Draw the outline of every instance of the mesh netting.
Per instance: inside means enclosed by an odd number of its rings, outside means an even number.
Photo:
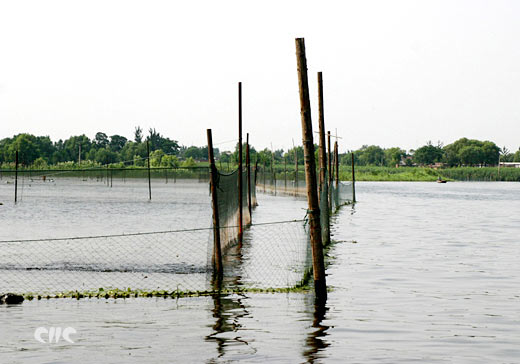
[[[149,199],[148,170],[144,168],[91,168],[93,169],[59,170],[18,170],[17,199],[20,202],[25,200],[29,201],[51,199],[64,193],[72,197],[80,190],[86,190],[100,186],[106,186],[111,194],[115,195],[123,188],[131,192],[134,200],[144,200]],[[151,168],[150,173],[153,197],[153,184],[168,184],[187,179],[202,182],[209,182],[209,169],[205,167],[198,168]],[[13,188],[9,195],[1,196],[4,200],[14,200],[15,171],[2,170],[0,174],[0,183],[12,186]],[[125,199],[130,198],[126,194]]]
[[[305,176],[302,172],[298,174],[296,179],[294,172],[290,173],[289,176],[285,173],[279,174],[277,179],[276,175],[268,171],[260,171],[258,177],[257,188],[261,191],[268,193],[287,195],[294,196],[307,197]],[[330,196],[329,208],[334,211],[340,206],[353,202],[353,190],[351,181],[342,181],[337,185],[334,181],[325,187]]]
[[[211,278],[212,266],[207,260],[208,239],[212,240],[212,230],[207,228],[190,230],[56,239],[8,241],[0,241],[0,291],[24,294],[29,293],[43,295],[72,291],[95,292],[100,288],[126,290],[205,291],[211,289]],[[310,267],[310,252],[306,229],[302,221],[254,225],[245,232],[243,244],[230,244],[223,250],[224,272],[224,287],[235,288],[270,288],[293,287],[301,283]]]
[[[242,177],[242,202],[243,226],[251,224],[251,217],[248,206],[248,190],[247,171],[240,172],[236,170],[229,174],[218,172],[217,183],[217,201],[218,206],[221,243],[223,249],[229,244],[234,242],[238,239],[239,227],[239,218],[238,179]],[[253,179],[251,182],[251,191],[256,204],[256,198],[255,187]]]

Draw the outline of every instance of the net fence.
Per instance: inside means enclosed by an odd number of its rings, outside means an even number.
[[[0,241],[0,291],[36,295],[58,295],[73,291],[81,292],[86,295],[100,291],[115,290],[138,292],[166,291],[173,292],[198,292],[211,290],[212,274],[211,252],[212,228],[117,235],[34,240]],[[224,271],[224,287],[231,289],[256,288],[260,289],[293,287],[301,284],[310,267],[310,252],[307,232],[303,221],[284,222],[253,225],[245,232],[242,244],[229,243],[223,251]]]
[[[267,193],[286,195],[292,196],[307,197],[307,192],[304,172],[277,173],[264,169],[258,170],[258,177],[257,186],[258,190]],[[326,192],[324,196],[328,196],[330,210],[334,211],[341,206],[353,202],[353,185],[351,181],[339,181],[338,183],[332,181],[325,185]]]
[[[91,168],[89,169],[78,169],[60,170],[56,169],[40,170],[21,169],[17,173],[12,170],[0,170],[0,183],[9,189],[3,187],[0,191],[0,202],[14,200],[15,188],[16,186],[17,202],[27,201],[48,200],[64,194],[73,197],[81,191],[87,191],[102,186],[108,187],[104,194],[116,196],[123,191],[130,191],[132,195],[126,194],[120,198],[139,200],[145,200],[149,198],[148,168]],[[175,184],[179,180],[189,180],[203,182],[209,182],[209,169],[205,167],[181,167],[177,168],[150,168],[150,183],[152,187],[152,194],[154,185],[163,184]]]
[[[107,207],[115,209],[105,216],[117,216],[114,224],[134,209],[148,208],[146,218],[161,216],[180,221],[173,224],[184,228],[139,233],[87,235],[61,238],[52,236],[41,239],[12,238],[0,239],[0,292],[9,292],[37,296],[58,296],[71,294],[94,295],[112,290],[145,294],[156,292],[205,292],[214,290],[214,250],[208,168],[194,169],[159,169],[150,171],[152,187],[160,183],[164,186],[184,183],[180,189],[157,188],[155,205],[140,203],[148,200],[148,170],[120,170],[50,171],[26,171],[18,175],[19,188],[23,188],[20,206],[30,207],[21,220],[40,217],[51,203],[59,204],[58,211],[69,208],[74,201],[74,209],[95,215],[101,201],[108,202]],[[227,173],[218,172],[217,181],[218,207],[223,269],[222,288],[231,290],[256,289],[289,289],[306,285],[309,281],[312,261],[306,221],[302,219],[264,223],[253,223],[253,213],[257,204],[257,190],[283,195],[306,196],[304,177],[296,175],[294,180],[271,178],[255,170],[249,173],[245,170]],[[332,210],[352,200],[351,184],[343,182],[337,185],[332,184],[320,195],[324,211]],[[242,182],[242,210],[245,229],[242,241],[238,241],[239,204],[238,199],[238,181]],[[14,174],[2,173],[6,188],[0,188],[0,200],[10,189]],[[138,202],[126,206],[116,203],[134,197]],[[181,219],[179,215],[191,213],[190,223]],[[191,199],[184,196],[188,190],[193,193]],[[71,231],[82,231],[79,226],[73,226]],[[24,210],[17,209],[15,213],[21,214]],[[194,213],[196,203],[198,212]]]

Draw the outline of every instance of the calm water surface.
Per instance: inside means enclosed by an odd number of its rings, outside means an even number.
[[[336,242],[329,252],[328,283],[334,287],[324,307],[315,305],[311,294],[250,294],[213,298],[100,300],[96,299],[33,301],[17,306],[0,306],[0,359],[1,363],[138,362],[170,363],[175,362],[323,362],[386,363],[409,362],[448,363],[520,363],[520,265],[520,184],[506,183],[357,183],[358,204],[343,208],[334,220],[333,234]],[[191,220],[209,221],[207,185],[191,185],[194,191],[172,198],[173,185],[164,188],[163,199],[149,203],[139,201],[129,202],[124,214],[107,202],[103,213],[96,208],[102,201],[92,201],[88,211],[81,211],[86,202],[79,192],[78,203],[64,213],[60,212],[60,198],[56,199],[56,212],[51,206],[46,217],[41,216],[42,208],[28,198],[15,208],[8,204],[1,205],[2,239],[40,235],[79,235],[105,229],[115,232],[150,231],[168,224],[167,229]],[[305,201],[260,194],[256,222],[304,216]],[[76,330],[75,343],[41,344],[33,339],[34,329],[40,326],[73,326]],[[184,198],[187,207],[192,194],[201,206],[193,219],[170,208]],[[50,230],[45,225],[57,219],[70,223],[65,227],[55,222]],[[0,189],[0,196],[8,195],[7,189]],[[33,225],[27,225],[26,217],[32,217]],[[139,217],[144,210],[148,218]]]

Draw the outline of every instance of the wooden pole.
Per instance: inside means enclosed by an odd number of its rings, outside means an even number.
[[[338,144],[336,140],[334,148],[335,162],[335,171],[336,187],[339,188],[339,159]]]
[[[257,180],[258,170],[258,154],[256,154],[255,166],[254,183],[256,189]]]
[[[147,164],[148,174],[148,178],[149,196],[149,200],[153,199],[152,198],[151,191],[151,180],[150,161],[150,149],[149,142],[147,139],[147,159],[148,163]]]
[[[217,183],[217,171],[214,159],[212,139],[212,133],[211,129],[207,129],[208,153],[208,157],[210,164],[210,184],[212,200],[213,218],[214,251],[213,258],[214,272],[217,277],[221,278],[223,274],[222,258],[221,254],[220,233],[220,226],[218,206]]]
[[[286,193],[287,191],[287,157],[285,154],[284,159],[284,187]]]
[[[322,72],[318,72],[318,88],[319,110],[319,150],[320,172],[320,193],[323,189],[323,185],[326,181],[327,177],[327,157],[325,139],[324,115],[323,98],[323,87]]]
[[[326,198],[328,204],[330,192],[330,183],[328,183],[327,174],[327,157],[325,141],[324,109],[323,96],[323,85],[322,72],[318,72],[318,93],[319,115],[319,162],[320,166],[319,185],[319,192],[318,199]],[[323,229],[322,230],[322,243],[327,246],[330,242],[330,223],[329,218],[330,208],[325,211],[321,211],[321,215],[325,221],[321,221]],[[328,191],[326,195],[324,195],[324,191]]]
[[[277,190],[276,185],[276,177],[274,169],[275,160],[274,157],[274,150],[271,142],[271,170],[272,184],[274,188],[274,194],[276,195]]]
[[[354,157],[354,153],[352,151],[351,156],[351,160],[352,178],[352,184],[353,200],[354,204],[356,202],[355,185],[355,165],[354,161],[355,161]]]
[[[320,212],[318,199],[313,137],[311,115],[307,70],[304,39],[298,37],[295,42],[296,44],[296,52],[301,113],[302,137],[304,151],[304,155],[308,202],[308,212],[310,223],[310,236],[312,253],[314,282],[316,298],[322,300],[326,299],[327,293],[323,252],[320,221]]]
[[[296,149],[293,144],[294,151],[295,169],[295,175],[294,179],[295,183],[295,195],[299,194],[298,193],[298,162],[297,149]]]
[[[263,164],[263,172],[262,170],[263,177],[264,193],[266,192],[266,162],[264,159]]]
[[[239,215],[239,219],[238,223],[239,227],[238,238],[238,242],[241,243],[243,235],[243,200],[242,195],[243,191],[242,170],[242,85],[240,81],[238,84],[238,101],[239,111],[238,109],[239,117],[239,136],[238,167],[238,193]]]
[[[250,221],[252,224],[252,204],[251,183],[251,177],[250,156],[249,135],[247,132],[246,137],[246,159],[247,179],[248,201],[248,209],[250,217]]]
[[[327,133],[327,138],[328,152],[327,156],[328,162],[328,171],[329,185],[331,181],[332,183],[332,160],[331,155],[332,157],[331,144],[331,135],[329,130]]]
[[[14,199],[16,205],[17,202],[17,198],[18,180],[18,176],[19,158],[18,151],[16,151],[15,154],[15,194]]]

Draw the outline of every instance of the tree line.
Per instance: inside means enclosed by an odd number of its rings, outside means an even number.
[[[194,146],[186,147],[150,128],[145,136],[141,127],[135,127],[133,141],[117,134],[109,136],[100,131],[91,139],[83,134],[54,142],[47,136],[36,136],[24,133],[0,140],[0,167],[9,168],[14,164],[16,150],[19,152],[19,163],[27,167],[42,169],[52,166],[76,167],[81,162],[81,167],[87,167],[111,164],[121,166],[145,166],[147,155],[147,142],[150,147],[150,162],[153,167],[195,166],[197,162],[207,160],[207,146],[200,147]],[[514,153],[505,148],[500,148],[493,142],[462,138],[445,146],[440,142],[435,145],[430,142],[415,150],[406,151],[400,147],[384,148],[374,145],[365,145],[353,151],[355,163],[363,166],[430,165],[441,163],[447,166],[480,166],[497,165],[499,161],[506,162],[520,162],[520,149]],[[294,165],[295,161],[302,166],[304,160],[302,146],[296,146],[285,151],[283,149],[271,150],[267,148],[258,151],[251,145],[250,150],[251,161],[270,167],[272,163]],[[238,142],[233,151],[220,151],[216,147],[215,155],[218,162],[235,164],[238,160]],[[343,152],[340,156],[340,164],[351,165],[351,155]],[[315,145],[316,157],[318,159],[318,146]],[[245,159],[245,143],[243,149]]]
[[[140,166],[144,166],[148,155],[147,142],[150,148],[150,162],[153,167],[176,167],[180,165],[194,165],[196,160],[200,159],[203,155],[207,156],[207,147],[189,147],[182,146],[176,141],[162,135],[153,128],[149,129],[148,133],[145,137],[142,128],[138,126],[134,131],[134,139],[130,140],[118,134],[109,136],[105,133],[99,132],[91,139],[84,134],[53,142],[48,136],[37,136],[26,133],[22,133],[9,138],[0,139],[0,165],[4,168],[12,167],[15,160],[15,152],[19,152],[19,163],[24,166],[42,169],[52,166],[66,165],[68,167],[77,166],[81,163],[81,167],[90,167],[110,164]],[[219,155],[218,148],[214,154]]]
[[[461,138],[456,141],[445,146],[439,141],[436,146],[430,142],[419,148],[408,152],[398,147],[384,149],[376,145],[368,146],[366,145],[357,150],[353,151],[354,155],[355,163],[359,165],[369,165],[388,166],[403,165],[412,166],[417,165],[422,166],[433,165],[438,163],[448,167],[467,166],[489,166],[498,165],[499,162],[520,162],[520,149],[514,153],[510,152],[506,147],[500,148],[493,142],[465,138]],[[348,155],[343,155],[340,160],[342,164],[351,165],[351,157]]]

